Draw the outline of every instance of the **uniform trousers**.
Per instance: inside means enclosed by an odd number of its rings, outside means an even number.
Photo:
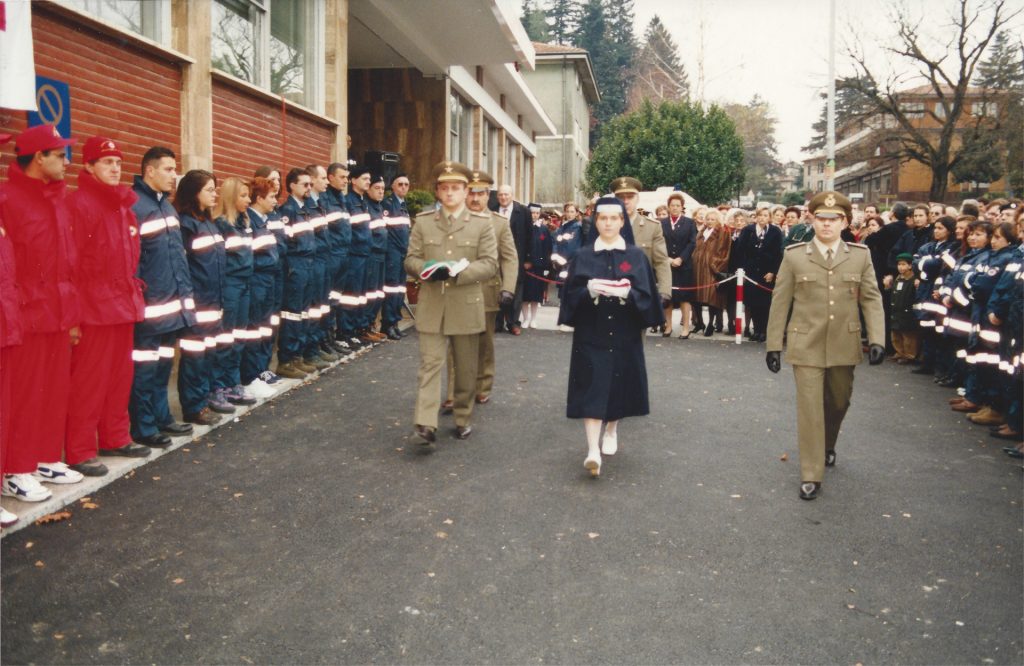
[[[327,255],[318,253],[314,258],[312,264],[311,293],[310,303],[307,311],[308,315],[302,354],[306,358],[312,358],[318,354],[320,343],[326,338],[321,329],[320,323],[325,315],[325,306],[330,305],[327,296],[329,289],[329,284],[327,280]]]
[[[250,281],[249,315],[250,329],[259,333],[259,338],[247,342],[242,349],[239,373],[240,383],[247,385],[259,377],[261,373],[269,369],[273,348],[273,333],[272,318],[275,313],[274,305],[275,297],[275,273],[267,271],[255,271]]]
[[[524,269],[520,267],[519,274],[513,296],[513,301],[509,304],[500,306],[496,324],[497,329],[502,329],[510,331],[515,327],[521,327],[520,315],[522,307]]]
[[[288,363],[302,356],[305,344],[308,313],[312,298],[313,257],[289,256],[286,264],[284,280],[283,299],[280,316],[281,324],[278,351],[278,363]]]
[[[231,388],[241,383],[240,368],[244,349],[249,346],[250,316],[250,278],[228,278],[224,282],[222,293],[223,302],[222,335],[231,335],[231,342],[224,338],[219,342],[215,356],[215,376],[212,388]]]
[[[385,329],[397,324],[402,320],[402,308],[405,301],[406,275],[403,264],[405,256],[405,252],[397,248],[389,247],[385,256],[384,286],[385,296],[382,315],[382,324]]]
[[[494,343],[497,311],[487,311],[485,315],[486,330],[480,334],[477,373],[475,388],[475,396],[490,396],[493,388],[495,373],[495,360]],[[454,383],[453,378],[454,354],[453,347],[449,345],[447,357],[447,399],[454,401]]]
[[[343,330],[342,321],[344,309],[344,301],[342,297],[344,292],[349,260],[348,254],[346,253],[336,257],[332,281],[332,285],[335,295],[332,301],[332,309],[330,318],[330,325],[335,331],[336,335],[340,335]]]
[[[75,396],[69,405],[65,438],[65,455],[67,464],[77,464],[95,457],[99,449],[116,449],[131,443],[128,409],[133,379],[133,348],[134,322],[109,325],[83,325],[81,341],[72,349],[70,395]]]
[[[343,331],[347,337],[352,337],[358,331],[362,329],[365,299],[364,286],[368,256],[350,255],[344,283],[343,295],[348,303],[344,306],[341,319]],[[353,305],[352,300],[360,303]]]
[[[454,358],[454,419],[457,426],[468,426],[473,408],[479,351],[480,333],[446,336],[442,334],[419,332],[420,364],[418,374],[418,391],[415,418],[415,424],[437,428],[441,397],[440,372],[446,358],[448,344],[452,345]]]
[[[793,369],[796,387],[797,417],[797,426],[802,482],[821,482],[824,475],[825,451],[834,449],[842,422],[848,409],[853,388],[854,366],[819,367],[794,365]]]
[[[385,252],[374,251],[370,256],[367,263],[365,284],[366,286],[364,290],[369,300],[362,320],[364,329],[372,328],[382,308],[384,297],[383,287],[385,283],[384,271],[385,267]]]
[[[68,330],[45,333],[26,333],[20,346],[16,347],[9,356],[3,372],[10,375],[12,390],[10,405],[10,443],[7,453],[5,474],[33,473],[39,463],[61,462],[70,394],[71,348]]]
[[[325,304],[328,310],[322,317],[320,321],[320,328],[323,333],[323,340],[333,340],[332,334],[337,325],[338,312],[340,311],[341,287],[338,282],[338,276],[343,258],[331,253],[326,261],[325,286],[326,295]]]
[[[175,349],[181,330],[155,334],[147,333],[140,333],[138,325],[135,330],[132,356],[134,363],[134,373],[129,404],[129,413],[132,438],[136,439],[152,436],[158,432],[159,428],[173,422],[168,403],[168,386],[173,366]]]
[[[213,391],[216,377],[218,373],[217,363],[218,353],[216,339],[218,335],[222,335],[220,322],[197,324],[188,328],[179,342],[181,353],[178,370],[178,394],[184,415],[195,415],[207,407],[209,394]]]

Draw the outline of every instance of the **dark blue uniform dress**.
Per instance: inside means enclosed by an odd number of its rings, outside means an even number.
[[[402,318],[402,307],[405,301],[406,291],[406,273],[404,269],[404,262],[408,248],[411,222],[406,202],[391,194],[384,199],[383,203],[387,225],[387,247],[385,257],[384,284],[383,289],[385,293],[384,307],[382,317],[382,328],[386,330],[400,322]]]
[[[752,279],[764,287],[771,288],[765,281],[765,274],[777,274],[782,261],[783,243],[783,234],[778,227],[768,224],[763,231],[763,236],[759,236],[756,223],[743,228],[732,247],[730,258],[730,269],[735,270],[743,267],[747,278]],[[771,292],[755,285],[744,284],[743,299],[751,320],[754,336],[761,338],[767,335],[767,323],[771,302]]]
[[[368,198],[351,191],[345,197],[345,204],[350,216],[351,240],[348,256],[349,260],[342,294],[343,298],[342,334],[346,338],[355,338],[357,332],[361,332],[364,312],[368,300],[365,291],[365,279],[371,239],[370,222],[371,217],[367,205]]]
[[[172,370],[176,344],[181,331],[195,323],[195,306],[191,279],[177,213],[166,195],[156,193],[137,175],[132,189],[138,197],[133,209],[137,220],[141,251],[137,275],[144,285],[143,295],[146,303],[144,320],[136,324],[133,347],[134,374],[129,407],[132,437],[137,439],[156,435],[159,428],[174,422],[168,406],[167,389]]]
[[[672,220],[671,216],[660,220],[666,244],[667,255],[671,259],[682,258],[683,262],[681,266],[671,268],[672,276],[672,302],[674,306],[678,306],[682,303],[694,302],[696,291],[691,288],[695,285],[692,261],[692,255],[696,247],[696,225],[693,220],[684,216]]]
[[[348,259],[348,250],[351,239],[351,230],[349,222],[349,215],[342,199],[342,193],[329,186],[327,191],[320,197],[326,211],[327,233],[329,252],[326,279],[330,311],[321,320],[321,326],[325,333],[327,339],[334,339],[340,331],[340,322],[344,273]]]
[[[250,327],[251,282],[254,270],[254,260],[252,247],[253,231],[249,225],[249,216],[245,213],[239,213],[232,222],[222,216],[216,222],[225,241],[226,267],[223,295],[223,317],[222,321],[224,342],[217,346],[217,373],[213,389],[228,389],[241,384],[240,366],[244,348],[259,342],[259,331]],[[232,339],[228,343],[227,335]]]
[[[196,308],[196,323],[188,329],[179,342],[181,350],[178,374],[178,392],[183,411],[187,418],[198,414],[207,406],[208,396],[213,390],[217,371],[216,348],[218,344],[227,345],[234,339],[222,328],[223,296],[226,268],[226,256],[224,239],[214,220],[197,219],[189,215],[181,215],[182,236],[187,254]]]
[[[528,271],[537,276],[544,276],[550,265],[549,258],[553,250],[553,245],[551,235],[543,221],[537,221],[531,227],[530,250],[532,261],[532,266]],[[524,281],[523,292],[523,301],[541,303],[548,285],[542,280],[527,274]]]
[[[645,329],[660,325],[664,320],[653,270],[642,250],[627,244],[624,250],[614,249],[597,251],[591,246],[582,248],[570,264],[559,312],[559,324],[574,326],[566,413],[568,418],[590,418],[611,421],[649,413],[647,376],[643,348]],[[630,279],[631,287],[627,298],[600,297],[595,300],[589,293],[588,282],[593,278],[616,280],[623,278]]]
[[[312,300],[307,311],[308,319],[307,333],[303,349],[303,358],[312,359],[318,355],[320,344],[327,338],[321,326],[321,320],[329,315],[330,311],[329,295],[328,266],[330,262],[330,245],[328,237],[328,227],[325,195],[316,196],[312,195],[305,199],[305,205],[314,234],[315,250],[313,257],[311,282]]]
[[[278,352],[279,363],[288,363],[301,359],[306,342],[310,308],[313,300],[313,281],[315,246],[315,238],[308,211],[292,196],[280,207],[281,219],[284,224],[287,241],[283,300],[281,311],[281,328]]]
[[[252,238],[253,273],[250,282],[249,307],[249,329],[256,334],[243,348],[240,369],[240,383],[247,385],[258,378],[260,374],[268,370],[272,354],[273,334],[277,278],[281,271],[277,237],[268,226],[271,214],[265,217],[251,207],[248,212]]]
[[[367,264],[364,290],[367,296],[368,303],[364,312],[362,329],[367,330],[371,329],[382,307],[385,295],[384,288],[384,274],[388,241],[388,228],[383,203],[368,199],[367,203],[371,218],[369,225],[371,233],[370,248],[370,253]]]

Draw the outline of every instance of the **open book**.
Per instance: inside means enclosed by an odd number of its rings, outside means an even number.
[[[450,277],[454,277],[470,265],[469,259],[463,258],[458,261],[427,261],[419,276],[423,280],[429,280],[436,271],[442,268],[447,268]]]

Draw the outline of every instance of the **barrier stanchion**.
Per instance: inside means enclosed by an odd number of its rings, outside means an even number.
[[[738,345],[742,344],[743,333],[745,326],[744,318],[745,314],[744,309],[743,294],[745,275],[744,269],[740,268],[736,272],[736,314],[734,323],[735,329],[735,343]]]

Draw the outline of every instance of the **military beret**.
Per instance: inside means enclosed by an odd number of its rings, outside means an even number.
[[[480,171],[472,171],[470,174],[468,186],[471,191],[489,191],[490,187],[495,181],[486,172]]]
[[[629,177],[620,177],[613,181],[612,186],[613,193],[617,195],[621,193],[639,193],[642,189],[642,185],[640,181],[635,178]]]
[[[837,217],[841,214],[845,216],[847,220],[852,219],[852,207],[848,198],[839,192],[827,191],[818,194],[812,198],[808,205],[809,212],[814,215],[819,217],[828,218]]]
[[[385,179],[383,175],[375,174],[371,174],[371,186],[379,183],[383,184],[385,183]]]
[[[456,182],[469,183],[472,173],[466,166],[460,163],[452,161],[441,161],[431,170],[431,180],[437,183],[444,182]]]
[[[356,179],[362,176],[362,175],[371,173],[371,169],[367,166],[363,165],[353,165],[350,170],[349,174],[351,179]]]

